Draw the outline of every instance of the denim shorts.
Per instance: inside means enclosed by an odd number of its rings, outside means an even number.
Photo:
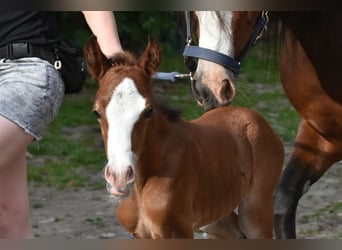
[[[30,134],[37,140],[41,139],[42,133],[47,127],[50,122],[55,118],[63,100],[64,92],[64,85],[59,72],[48,61],[33,57],[28,58],[22,58],[13,60],[5,59],[0,59],[0,115],[8,119],[16,124],[26,132]]]

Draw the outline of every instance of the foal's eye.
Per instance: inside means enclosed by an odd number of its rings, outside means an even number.
[[[97,110],[93,110],[93,112],[97,120],[98,118],[98,121],[101,117],[101,115]]]
[[[143,114],[143,117],[146,119],[151,118],[151,117],[153,113],[153,108],[152,107],[148,107],[147,110],[146,108]]]

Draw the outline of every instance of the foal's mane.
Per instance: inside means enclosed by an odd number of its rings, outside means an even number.
[[[137,60],[135,56],[130,52],[128,51],[123,52],[125,53],[118,53],[114,55],[111,59],[111,62],[113,67],[124,66],[133,66],[137,64]]]
[[[168,121],[172,122],[176,122],[181,120],[182,115],[182,111],[183,110],[170,107],[169,104],[165,103],[164,98],[161,97],[155,98],[154,97],[156,105],[163,114],[167,117]]]

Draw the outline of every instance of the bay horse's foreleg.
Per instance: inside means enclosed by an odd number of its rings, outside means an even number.
[[[211,239],[219,239],[238,238],[246,238],[246,237],[240,229],[239,225],[238,224],[238,217],[234,211],[232,213],[220,220],[205,226],[204,226],[199,229],[208,234]]]
[[[308,191],[309,186],[316,182],[331,166],[334,163],[342,159],[342,155],[341,148],[329,142],[308,125],[305,121],[302,121],[299,129],[294,148],[288,163],[281,176],[280,181],[275,196],[275,230],[276,238],[296,238],[296,213],[298,202],[304,193]]]

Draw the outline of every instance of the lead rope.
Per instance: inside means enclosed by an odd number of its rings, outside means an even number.
[[[153,79],[166,80],[166,81],[175,82],[177,78],[178,79],[182,79],[189,78],[192,80],[192,74],[191,72],[187,73],[171,72],[158,72],[152,76]],[[190,26],[190,11],[185,11],[186,16],[186,20],[187,38],[187,45],[190,45],[192,41]]]

